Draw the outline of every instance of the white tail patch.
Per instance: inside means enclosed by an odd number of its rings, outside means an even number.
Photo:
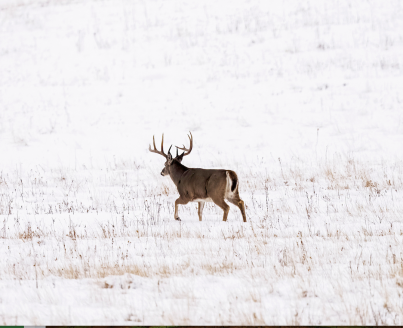
[[[226,185],[225,198],[230,198],[230,196],[234,193],[231,191],[232,181],[232,180],[227,170],[226,173]]]

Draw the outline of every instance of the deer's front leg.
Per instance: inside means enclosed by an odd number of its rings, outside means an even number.
[[[199,205],[198,208],[199,221],[202,221],[202,214],[205,203],[203,202],[198,202]]]
[[[179,197],[175,202],[175,208],[174,219],[180,221],[181,221],[178,215],[178,205],[181,204],[179,205],[184,205],[188,203],[188,201]]]

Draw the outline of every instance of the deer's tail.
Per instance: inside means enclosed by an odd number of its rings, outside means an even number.
[[[230,180],[230,182],[229,180],[231,186],[230,188],[231,192],[234,192],[237,187],[238,183],[238,178],[235,172],[230,170],[228,170],[227,172],[226,170],[227,176]]]

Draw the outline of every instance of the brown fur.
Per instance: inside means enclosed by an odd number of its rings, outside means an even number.
[[[246,222],[245,208],[244,203],[239,196],[238,187],[238,177],[234,171],[221,169],[211,169],[189,168],[181,164],[183,157],[191,153],[193,146],[193,138],[191,132],[189,136],[190,145],[189,149],[184,146],[175,148],[185,151],[180,155],[177,154],[173,159],[169,149],[166,155],[163,150],[163,136],[162,134],[161,151],[156,149],[154,135],[153,138],[153,149],[149,145],[149,151],[164,156],[166,159],[165,167],[160,174],[164,176],[169,175],[176,186],[180,196],[175,202],[175,211],[174,216],[175,220],[180,220],[178,213],[178,205],[184,205],[191,201],[199,201],[198,213],[200,222],[202,219],[202,214],[205,201],[211,201],[224,210],[223,221],[227,220],[228,213],[230,208],[225,201],[225,199],[239,208],[241,212],[244,222]]]
[[[227,221],[229,207],[225,200],[226,199],[240,208],[244,223],[246,220],[244,202],[240,199],[238,189],[238,179],[236,173],[230,170],[216,169],[188,168],[175,159],[171,163],[167,168],[169,175],[176,186],[180,196],[175,203],[175,219],[178,219],[178,205],[184,205],[192,201],[199,201],[199,220],[202,221],[202,212],[203,208],[202,203],[206,200],[210,199],[224,211],[223,221]],[[228,188],[227,173],[230,178],[230,188]]]

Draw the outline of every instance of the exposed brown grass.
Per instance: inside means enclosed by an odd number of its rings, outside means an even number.
[[[86,172],[58,171],[52,179],[42,171],[25,173],[18,172],[19,177],[2,173],[0,187],[0,205],[3,212],[3,222],[0,226],[0,236],[7,246],[2,253],[14,254],[1,263],[0,272],[3,277],[25,281],[33,280],[38,287],[51,276],[74,280],[95,279],[102,290],[129,288],[130,283],[114,286],[107,277],[129,274],[151,280],[168,281],[201,277],[234,277],[248,281],[248,285],[227,295],[228,300],[235,303],[240,299],[254,309],[244,311],[243,323],[260,324],[268,321],[264,309],[260,309],[267,301],[268,295],[281,293],[281,286],[297,286],[289,292],[296,304],[287,316],[288,323],[317,322],[305,314],[300,302],[329,298],[328,292],[318,285],[318,279],[329,285],[344,276],[349,286],[359,286],[361,298],[369,298],[367,291],[379,293],[386,288],[388,292],[381,295],[382,306],[370,303],[357,303],[348,297],[342,283],[335,284],[332,292],[338,303],[347,305],[343,311],[349,315],[346,324],[364,324],[376,322],[398,322],[398,296],[403,285],[402,263],[400,247],[403,236],[403,227],[398,219],[403,213],[401,169],[397,163],[375,165],[366,169],[366,163],[335,156],[334,162],[305,168],[303,162],[296,162],[291,165],[280,163],[269,172],[260,168],[239,167],[240,192],[247,205],[248,223],[243,223],[237,208],[231,207],[229,222],[221,223],[222,210],[213,204],[206,204],[203,223],[198,222],[196,204],[189,204],[180,208],[180,215],[186,219],[180,223],[173,221],[173,202],[176,192],[169,180],[161,184],[159,180],[154,180],[148,185],[134,186],[125,181],[136,180],[129,171],[120,172],[113,166],[107,170],[86,176]],[[177,300],[197,305],[201,298],[187,285],[177,287],[176,292],[159,284],[155,289]],[[235,322],[226,311],[222,323]],[[128,319],[139,320],[139,313],[132,311]],[[181,320],[189,320],[186,303],[186,313]]]

